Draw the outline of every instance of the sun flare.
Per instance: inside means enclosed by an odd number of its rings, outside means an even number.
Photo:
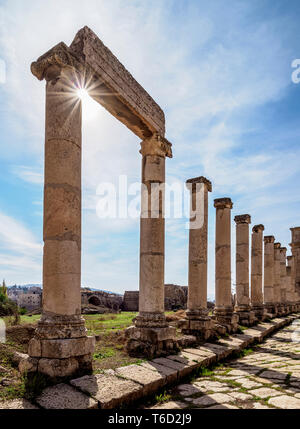
[[[81,88],[77,90],[77,94],[78,98],[82,101],[83,118],[86,122],[92,120],[96,117],[99,112],[99,106],[90,96],[86,88]]]

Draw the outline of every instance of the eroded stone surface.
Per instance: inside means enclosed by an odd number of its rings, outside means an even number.
[[[70,386],[66,384],[60,384],[55,386],[47,388],[43,392],[37,399],[37,403],[43,408],[48,409],[93,409],[98,408],[98,403],[93,399]]]

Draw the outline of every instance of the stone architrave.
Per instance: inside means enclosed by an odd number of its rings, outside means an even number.
[[[238,324],[238,315],[234,312],[231,287],[231,211],[233,204],[230,198],[222,198],[214,200],[214,206],[216,209],[216,226],[215,271],[215,288],[216,304],[214,312],[214,319],[216,323],[225,326],[229,332],[237,330]]]
[[[172,157],[171,144],[167,142],[158,135],[154,135],[151,139],[144,140],[141,144],[142,164],[142,196],[140,230],[140,279],[139,302],[139,313],[135,320],[135,325],[127,329],[127,334],[129,338],[127,349],[131,355],[139,355],[143,353],[150,357],[164,353],[176,347],[176,329],[169,326],[166,320],[164,310],[164,268],[165,230],[164,207],[165,163],[166,157]]]
[[[264,225],[255,225],[252,230],[252,240],[251,267],[251,300],[252,308],[255,313],[256,318],[259,320],[263,320],[265,316],[263,294],[263,284],[262,280],[263,268],[263,237]]]
[[[247,214],[239,215],[234,218],[236,225],[236,302],[235,311],[239,317],[239,323],[245,326],[249,326],[253,324],[255,320],[255,315],[251,309],[249,292],[249,225],[251,222],[251,216]]]
[[[269,314],[276,314],[275,298],[274,285],[274,265],[275,263],[274,256],[275,258],[274,249],[275,236],[265,236],[264,239],[264,304],[266,309]]]
[[[207,252],[208,230],[208,192],[212,192],[212,186],[210,181],[204,177],[197,178],[189,179],[186,183],[190,193],[190,213],[189,248],[188,301],[186,315],[186,319],[184,319],[180,325],[184,334],[195,335],[204,339],[210,338],[213,326],[211,318],[208,316],[207,301]]]

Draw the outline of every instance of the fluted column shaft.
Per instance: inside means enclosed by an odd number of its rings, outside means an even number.
[[[281,270],[280,266],[281,260],[280,252],[281,244],[279,243],[275,243],[274,246],[274,299],[277,304],[281,304],[281,278],[280,273],[281,275]]]

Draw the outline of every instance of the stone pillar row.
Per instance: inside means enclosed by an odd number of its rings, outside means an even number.
[[[186,181],[191,193],[191,210],[189,240],[189,265],[188,300],[186,318],[180,322],[183,334],[191,334],[201,338],[206,339],[215,333],[234,332],[239,325],[250,326],[260,320],[278,315],[283,315],[298,309],[299,297],[295,284],[297,276],[296,265],[296,259],[300,260],[300,228],[292,229],[294,254],[286,258],[287,249],[276,243],[274,236],[263,236],[264,225],[256,225],[252,228],[251,243],[251,273],[249,273],[249,226],[251,222],[251,218],[249,214],[235,216],[236,230],[236,289],[235,304],[233,304],[231,286],[231,210],[233,206],[231,198],[224,198],[213,200],[216,211],[215,282],[215,309],[213,315],[209,318],[207,307],[207,233],[208,193],[212,190],[211,183],[204,176]],[[200,184],[202,188],[204,205],[196,204],[197,198],[200,193]],[[201,218],[202,214],[203,220],[200,227],[193,227],[196,218]],[[249,282],[251,277],[251,289]]]

